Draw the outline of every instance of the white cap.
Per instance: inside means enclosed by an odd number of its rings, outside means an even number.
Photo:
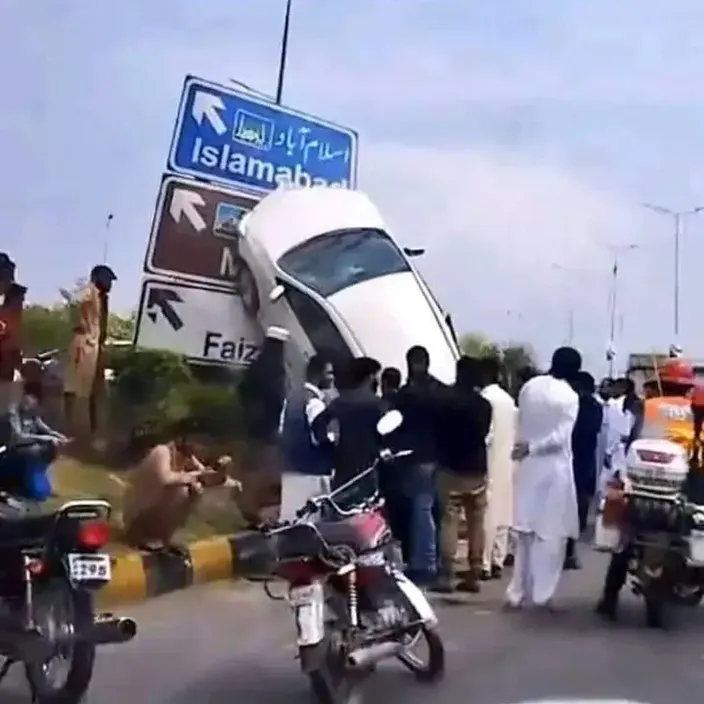
[[[286,328],[274,326],[270,326],[266,331],[266,338],[278,340],[283,342],[287,342],[290,337],[290,332]]]

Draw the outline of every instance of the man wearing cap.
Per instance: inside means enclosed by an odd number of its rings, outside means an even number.
[[[240,401],[242,405],[245,436],[247,440],[247,451],[244,465],[243,490],[238,502],[244,519],[255,525],[261,522],[262,509],[279,505],[281,460],[278,445],[279,424],[286,391],[285,345],[290,336],[286,328],[272,326],[268,328],[260,353],[244,373],[239,387]]]
[[[11,404],[18,401],[21,394],[21,389],[18,378],[20,369],[22,365],[22,315],[27,288],[16,283],[10,283],[5,290],[4,299],[0,309],[0,414],[6,414]]]
[[[8,254],[4,252],[0,252],[0,296],[4,296],[11,285],[15,280],[15,275],[16,267],[14,261],[10,258]]]
[[[107,331],[109,308],[109,296],[113,283],[117,278],[111,268],[106,265],[98,265],[92,269],[89,283],[79,300],[77,320],[73,329],[73,337],[68,349],[64,388],[68,421],[74,432],[75,437],[88,444],[93,438],[98,424],[98,412],[104,391],[104,359],[103,354]]]

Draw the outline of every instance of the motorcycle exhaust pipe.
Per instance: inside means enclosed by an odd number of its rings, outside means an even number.
[[[125,617],[103,617],[95,620],[88,634],[87,639],[95,645],[122,643],[132,640],[137,635],[137,624],[133,619]]]
[[[372,666],[381,661],[395,656],[403,650],[404,644],[393,641],[388,641],[353,650],[348,656],[347,660],[350,667],[355,668],[364,668]]]

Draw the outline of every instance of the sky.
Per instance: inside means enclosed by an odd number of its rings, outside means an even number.
[[[602,372],[609,333],[608,297],[615,250],[620,250],[616,349],[621,353],[665,349],[673,340],[674,241],[672,220],[642,208],[644,201],[683,211],[704,204],[704,82],[702,76],[704,5],[700,0],[512,0],[461,3],[457,0],[293,0],[290,48],[284,93],[285,104],[358,130],[360,141],[359,186],[374,199],[399,242],[428,249],[419,267],[460,331],[477,331],[499,341],[529,341],[544,359],[571,335],[592,371]],[[124,311],[136,306],[145,251],[160,177],[163,172],[184,76],[191,73],[223,84],[232,77],[268,94],[274,92],[285,0],[51,0],[0,0],[0,153],[4,167],[0,181],[0,249],[11,252],[34,301],[47,302],[102,258],[107,235],[109,262],[118,274],[113,306]],[[704,214],[689,219],[681,244],[681,343],[687,354],[704,357],[699,275],[704,262]],[[107,232],[107,213],[115,214]]]

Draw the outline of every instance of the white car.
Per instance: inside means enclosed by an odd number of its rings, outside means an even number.
[[[378,359],[382,365],[396,367],[405,373],[405,354],[411,346],[421,345],[429,350],[432,374],[442,381],[452,383],[455,377],[455,364],[460,352],[450,320],[438,304],[429,288],[410,262],[409,256],[422,254],[423,250],[404,250],[389,232],[378,210],[366,195],[358,191],[324,187],[280,189],[265,197],[240,223],[239,252],[245,266],[241,280],[243,297],[251,313],[256,315],[263,327],[274,325],[286,327],[291,331],[293,345],[288,345],[290,373],[299,376],[305,359],[315,352],[327,354],[335,361],[363,355]]]

